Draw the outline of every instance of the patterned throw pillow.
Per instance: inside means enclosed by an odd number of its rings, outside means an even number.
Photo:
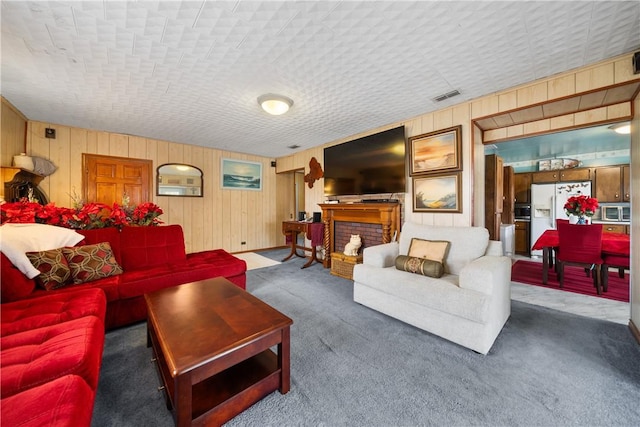
[[[450,241],[436,241],[413,238],[412,239],[407,255],[410,257],[422,258],[435,261],[444,264],[450,247]]]
[[[36,278],[36,283],[46,290],[52,290],[64,286],[70,277],[70,268],[61,248],[57,249],[34,252],[27,252],[26,255],[35,268],[39,270],[40,274]]]
[[[422,258],[412,257],[400,255],[395,260],[396,269],[431,277],[440,278],[444,273],[444,267],[442,263],[435,261]]]
[[[87,282],[114,275],[121,274],[123,270],[116,260],[110,245],[107,241],[99,244],[63,248],[63,252],[68,262],[71,272],[71,276],[75,284]]]

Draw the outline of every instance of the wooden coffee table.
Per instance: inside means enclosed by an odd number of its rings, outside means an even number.
[[[284,395],[290,388],[290,327],[292,320],[257,298],[223,278],[216,278],[163,289],[144,295],[148,311],[148,335],[165,388],[168,408],[172,409],[177,426],[204,425],[220,425],[277,389]],[[277,355],[269,349],[277,345]]]

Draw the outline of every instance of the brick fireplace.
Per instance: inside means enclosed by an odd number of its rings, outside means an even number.
[[[360,234],[363,242],[363,248],[383,243],[388,243],[396,233],[400,231],[401,203],[333,203],[331,204],[321,204],[324,227],[324,240],[323,245],[325,256],[323,262],[324,268],[330,268],[331,262],[330,253],[343,251],[350,238],[351,234]]]
[[[377,245],[383,243],[382,236],[382,225],[378,224],[336,221],[334,225],[334,233],[335,251],[342,251],[347,243],[348,243],[352,234],[357,234],[361,236],[362,244],[360,252],[366,247]]]

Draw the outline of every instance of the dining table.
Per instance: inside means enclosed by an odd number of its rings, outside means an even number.
[[[553,260],[552,251],[559,246],[559,235],[557,229],[549,229],[544,231],[532,246],[531,250],[542,250],[543,255],[543,267],[542,272],[543,276],[542,281],[546,286],[548,279],[548,273],[549,267],[553,266]],[[623,233],[605,232],[602,236],[601,250],[603,254],[610,255],[625,256],[630,257],[630,235]]]

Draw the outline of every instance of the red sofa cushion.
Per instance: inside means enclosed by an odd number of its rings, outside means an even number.
[[[16,268],[10,260],[6,257],[4,253],[0,253],[0,298],[3,303],[17,300],[29,296],[34,290],[36,286],[35,280],[27,278],[21,271]]]
[[[247,268],[245,261],[236,257],[222,249],[218,249],[214,250],[192,253],[187,255],[187,261],[192,268],[208,268],[215,272],[215,276],[208,276],[211,277],[222,276],[229,277],[247,273],[246,272]]]
[[[0,328],[0,337],[52,325],[87,316],[95,316],[104,322],[106,309],[106,298],[103,290],[94,288],[76,291],[72,293],[57,293],[45,297],[31,298],[2,305],[0,312],[1,323]]]
[[[124,227],[121,232],[120,237],[121,237],[120,244],[122,259],[121,265],[125,272],[134,270],[138,270],[165,265],[169,263],[178,263],[186,260],[186,256],[184,239],[182,227],[179,225],[169,225],[165,226],[133,227]]]
[[[94,315],[58,324],[5,336],[0,339],[0,367],[2,374],[0,378],[0,396],[4,398],[69,374],[75,374],[81,376],[93,390],[97,387],[105,334],[103,322]]]
[[[3,425],[17,427],[89,427],[91,423],[95,395],[95,391],[90,388],[83,379],[75,375],[67,375],[44,384],[24,391],[9,397],[2,399],[0,416]]]
[[[54,295],[60,293],[75,292],[79,290],[96,288],[102,290],[106,296],[108,302],[109,302],[119,299],[119,288],[121,279],[121,275],[117,275],[81,284],[70,284],[52,291],[48,291],[37,288],[31,295],[33,297],[37,297],[49,295]]]

